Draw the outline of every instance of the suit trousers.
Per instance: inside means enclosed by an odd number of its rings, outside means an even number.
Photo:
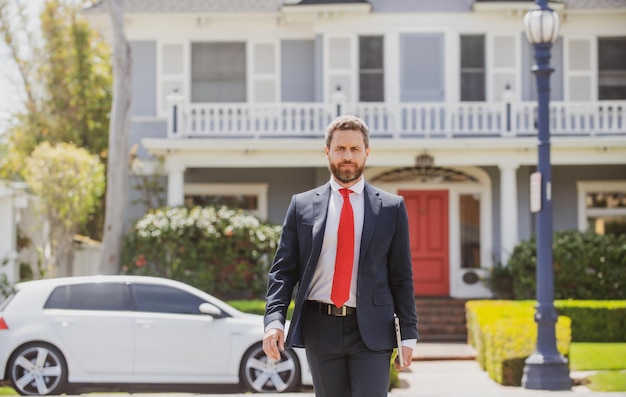
[[[389,375],[392,350],[374,351],[367,348],[360,335],[356,314],[340,317],[329,315],[308,307],[304,309],[302,327],[303,335],[308,362],[311,370],[315,393],[315,397],[387,397],[389,388]]]

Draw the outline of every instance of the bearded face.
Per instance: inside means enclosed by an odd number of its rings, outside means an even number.
[[[339,184],[345,187],[349,187],[358,181],[362,176],[365,166],[366,160],[370,150],[365,147],[364,139],[361,131],[355,130],[336,130],[331,141],[330,147],[326,147],[325,150],[329,163],[329,168],[332,174]]]

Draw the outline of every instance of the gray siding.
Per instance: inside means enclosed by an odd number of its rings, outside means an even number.
[[[132,55],[132,84],[133,96],[131,106],[131,114],[134,116],[156,116],[156,110],[156,42],[152,41],[135,41],[130,43]]]
[[[125,219],[126,219],[125,227],[127,230],[130,228],[147,213],[148,207],[144,204],[143,193],[139,187],[142,185],[142,178],[135,176],[129,176],[129,189],[127,198]],[[167,200],[166,196],[167,180],[167,176],[146,176],[152,181],[156,181],[163,189],[160,198],[164,204]],[[157,203],[153,203],[155,206]]]
[[[552,205],[553,231],[574,229],[578,228],[577,188],[576,183],[580,181],[623,180],[626,176],[626,165],[610,165],[594,166],[577,165],[573,166],[552,166],[552,187],[553,200]],[[536,170],[536,166],[524,166],[518,172],[519,236],[519,241],[526,240],[536,234],[536,214],[530,213],[529,194],[530,174]]]
[[[518,238],[520,241],[529,239],[534,233],[534,225],[530,210],[530,174],[535,171],[535,167],[524,166],[519,168],[517,172],[518,204]]]
[[[144,138],[167,138],[167,124],[165,120],[161,121],[150,121],[132,122],[131,124],[129,140],[130,148],[134,145],[138,146],[137,154],[139,158],[147,158],[151,157],[140,141]]]
[[[369,0],[373,7],[373,12],[413,12],[417,11],[422,12],[470,12],[474,0],[390,0]]]
[[[522,74],[522,87],[521,98],[525,101],[537,101],[537,91],[536,78],[532,72],[532,68],[535,64],[533,45],[529,43],[524,34],[522,41],[522,63],[523,67]],[[562,101],[564,97],[563,74],[564,63],[563,46],[563,41],[560,37],[553,45],[551,53],[550,65],[554,70],[550,78],[551,100]]]
[[[622,180],[626,179],[626,164],[621,165],[591,166],[578,165],[574,166],[556,166],[552,168],[553,200],[553,227],[555,231],[559,230],[578,229],[577,208],[577,193],[576,182],[583,181],[618,180]]]
[[[283,102],[315,102],[315,42],[312,40],[283,40],[281,44],[281,97]]]

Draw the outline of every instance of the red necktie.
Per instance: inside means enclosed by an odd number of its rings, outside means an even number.
[[[345,188],[339,190],[343,197],[343,201],[338,230],[337,251],[335,265],[335,269],[331,294],[331,299],[336,307],[340,307],[349,299],[350,287],[354,258],[354,216],[349,196],[352,191]]]

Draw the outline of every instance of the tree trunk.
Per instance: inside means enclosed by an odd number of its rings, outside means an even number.
[[[73,276],[74,249],[73,245],[74,233],[64,231],[58,234],[57,238],[56,251],[54,255],[56,264],[56,277],[64,277]]]
[[[107,0],[112,27],[113,49],[113,91],[112,108],[109,133],[109,143],[107,173],[106,208],[103,237],[102,254],[99,271],[100,274],[116,274],[120,267],[120,258],[123,239],[125,215],[125,205],[128,193],[128,133],[130,121],[131,87],[131,66],[132,62],[129,43],[126,39],[124,29],[124,0]]]

